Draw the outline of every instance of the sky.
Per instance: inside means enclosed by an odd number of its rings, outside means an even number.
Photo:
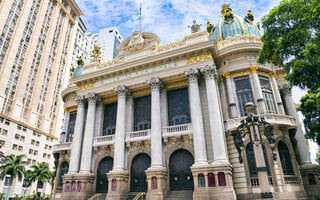
[[[198,24],[202,24],[201,29],[206,30],[206,22],[209,21],[215,24],[218,22],[221,11],[221,4],[227,3],[236,15],[243,16],[246,14],[247,10],[251,10],[255,18],[255,23],[259,22],[261,18],[269,12],[271,8],[279,4],[280,0],[238,0],[234,1],[206,0],[75,0],[83,13],[81,17],[84,22],[88,32],[94,33],[98,33],[99,29],[116,26],[120,33],[124,39],[128,38],[134,31],[140,31],[140,22],[137,16],[137,12],[141,6],[141,31],[155,33],[160,39],[160,44],[166,44],[170,42],[174,42],[182,39],[191,32],[188,26],[192,25],[192,21],[196,20]],[[306,92],[294,87],[293,94],[293,100],[298,104],[301,97]],[[309,141],[312,162],[315,162],[315,156],[318,148],[316,144]]]
[[[261,17],[267,14],[271,8],[279,4],[279,0],[239,0],[235,1],[205,0],[75,0],[83,13],[82,19],[86,26],[88,31],[92,33],[97,33],[100,29],[113,26],[115,25],[124,39],[128,38],[134,31],[140,31],[140,22],[137,16],[137,12],[141,4],[141,30],[145,32],[151,32],[157,34],[160,39],[160,44],[165,44],[183,39],[185,35],[190,34],[190,30],[189,25],[192,25],[192,21],[196,20],[198,24],[202,24],[201,29],[206,30],[206,22],[209,21],[216,25],[220,16],[222,3],[227,3],[233,10],[233,12],[240,16],[244,16],[249,8],[255,16],[255,22],[259,21]]]

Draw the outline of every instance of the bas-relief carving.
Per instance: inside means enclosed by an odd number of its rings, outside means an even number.
[[[186,63],[189,64],[201,62],[205,60],[212,59],[213,59],[211,55],[212,54],[203,54],[205,55],[200,55],[192,57],[187,58]]]

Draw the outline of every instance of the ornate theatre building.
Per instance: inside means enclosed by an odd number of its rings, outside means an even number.
[[[320,182],[319,177],[310,161],[308,149],[292,98],[290,85],[284,79],[284,70],[270,64],[258,65],[257,60],[261,46],[259,30],[253,22],[253,17],[250,10],[244,18],[236,15],[229,6],[223,5],[221,18],[215,26],[208,22],[206,31],[200,31],[194,22],[191,33],[180,40],[160,47],[158,35],[148,32],[135,32],[120,45],[118,58],[110,62],[104,63],[99,60],[99,50],[93,51],[91,62],[85,64],[80,60],[69,85],[61,94],[65,104],[65,124],[60,143],[55,146],[54,151],[57,172],[54,184],[54,199],[108,199],[112,200],[129,199],[205,199],[316,199],[320,194]]]

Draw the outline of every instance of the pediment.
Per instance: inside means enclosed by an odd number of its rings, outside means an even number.
[[[145,32],[135,31],[132,35],[125,40],[118,46],[119,56],[120,57],[121,57],[138,52],[145,50],[154,50],[159,43],[160,41],[159,37],[155,34],[149,32]]]

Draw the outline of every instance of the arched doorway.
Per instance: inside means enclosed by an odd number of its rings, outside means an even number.
[[[184,190],[192,190],[194,189],[194,185],[192,173],[190,168],[194,162],[193,156],[192,155],[189,151],[182,149],[176,151],[171,155],[169,163],[170,177],[170,189],[171,191]]]
[[[108,179],[106,173],[108,173],[111,169],[112,171],[113,165],[113,158],[109,157],[106,157],[100,161],[99,166],[97,170],[96,181],[96,193],[107,193],[108,191]]]
[[[135,156],[132,162],[130,174],[131,175],[130,182],[130,192],[147,192],[147,178],[145,172],[146,169],[150,167],[151,163],[151,159],[149,155],[143,153],[136,156]]]

